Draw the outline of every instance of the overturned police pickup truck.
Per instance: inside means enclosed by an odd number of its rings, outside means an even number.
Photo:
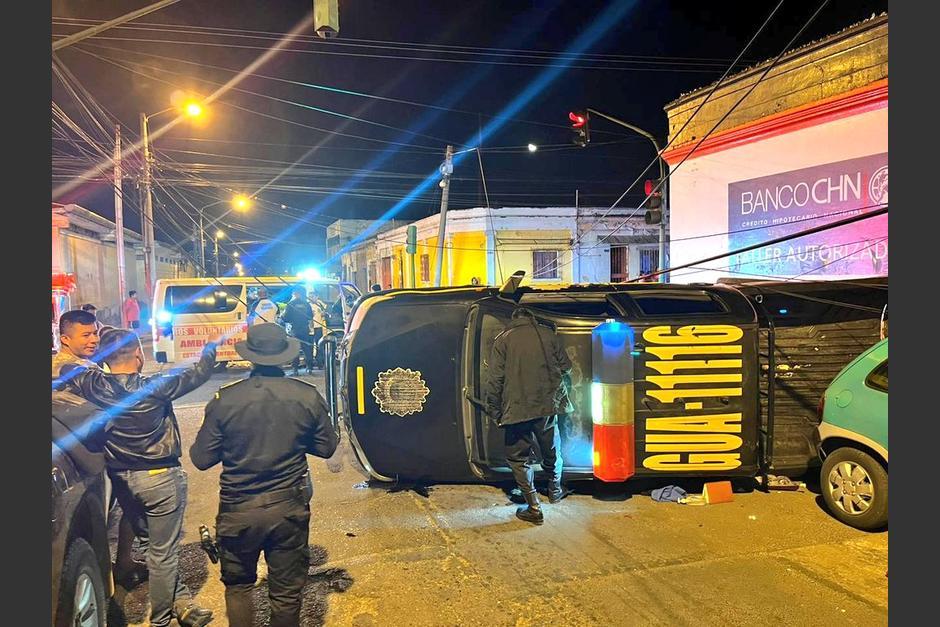
[[[753,476],[761,474],[796,476],[818,463],[815,437],[819,398],[840,369],[877,341],[887,301],[887,279],[805,282],[757,282],[734,284],[620,284],[586,285],[547,290],[519,286],[523,275],[517,273],[502,288],[470,287],[388,291],[365,296],[357,304],[348,327],[331,360],[327,387],[337,424],[344,424],[359,462],[378,480],[486,482],[510,478],[503,450],[503,433],[474,400],[481,395],[493,340],[508,324],[514,307],[525,306],[534,312],[539,323],[554,327],[573,364],[568,391],[575,410],[560,419],[565,478],[620,480],[633,476]],[[603,378],[592,343],[601,331],[625,339],[619,359],[628,360],[630,379],[611,384]]]

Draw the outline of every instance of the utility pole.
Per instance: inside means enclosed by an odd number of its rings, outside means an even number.
[[[141,227],[143,242],[145,281],[145,286],[148,302],[153,299],[153,283],[155,268],[155,259],[152,196],[151,189],[151,157],[149,145],[149,138],[146,115],[142,112],[140,116],[144,163],[143,180],[143,192],[142,223]]]
[[[192,259],[194,259],[197,265],[199,262],[199,240],[200,234],[198,225],[194,222],[193,229],[192,240],[193,244],[192,253]],[[203,277],[202,266],[195,268],[198,277]]]
[[[445,155],[445,160],[440,169],[442,176],[441,185],[442,191],[438,241],[435,278],[435,286],[440,287],[441,285],[444,244],[446,229],[446,215],[448,206],[450,177],[453,171],[453,145],[447,145]]]
[[[125,253],[123,209],[121,134],[120,125],[116,125],[115,134],[115,142],[113,159],[114,163],[114,201],[115,223],[115,235],[118,276],[118,304],[120,312],[121,328],[127,328],[127,322],[124,311],[123,303],[127,293],[125,266]]]
[[[200,276],[206,276],[206,270],[205,245],[204,210],[199,210],[199,223],[198,227],[199,231],[199,252]]]

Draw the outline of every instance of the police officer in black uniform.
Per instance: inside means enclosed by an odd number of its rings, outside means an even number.
[[[252,591],[257,578],[257,563],[262,550],[267,564],[272,627],[298,627],[300,619],[301,598],[309,567],[308,538],[312,490],[306,454],[329,458],[339,444],[324,399],[313,385],[286,376],[280,365],[290,362],[299,350],[298,339],[288,337],[282,327],[270,322],[249,327],[246,341],[235,343],[236,352],[255,366],[248,378],[222,387],[206,407],[205,418],[190,452],[193,464],[203,471],[221,462],[223,466],[220,482],[220,506],[216,524],[227,615],[231,627],[250,627],[254,614]]]

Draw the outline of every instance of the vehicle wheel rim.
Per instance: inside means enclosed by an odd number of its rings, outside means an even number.
[[[98,601],[93,582],[87,574],[82,573],[79,577],[76,583],[73,607],[73,619],[72,623],[74,627],[101,627],[99,621],[99,614],[97,605]]]
[[[839,463],[833,467],[828,476],[828,487],[832,502],[845,513],[854,516],[864,514],[870,507],[875,494],[871,478],[862,465],[850,461]]]

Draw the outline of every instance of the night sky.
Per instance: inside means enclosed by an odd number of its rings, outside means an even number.
[[[592,144],[583,150],[572,145],[567,111],[590,106],[640,126],[666,141],[665,103],[717,80],[775,6],[777,2],[719,3],[651,1],[640,2],[471,0],[460,2],[401,0],[340,0],[340,38],[328,41],[313,38],[312,1],[183,0],[174,5],[60,51],[59,59],[104,110],[99,112],[80,94],[103,128],[99,128],[53,73],[53,101],[109,154],[113,146],[103,137],[120,120],[126,141],[139,139],[139,112],[151,114],[170,106],[174,90],[206,95],[233,76],[304,19],[309,21],[300,38],[262,67],[239,84],[213,104],[205,122],[183,122],[155,141],[155,217],[158,239],[177,242],[188,235],[194,213],[187,201],[217,217],[232,190],[260,194],[250,214],[229,214],[223,226],[246,250],[254,250],[303,216],[304,222],[267,250],[253,271],[283,270],[289,264],[321,261],[325,225],[338,218],[376,218],[394,209],[399,219],[417,219],[438,211],[440,189],[435,183],[409,195],[440,163],[448,141],[458,148],[476,145],[480,130],[488,191],[492,206],[572,206],[578,189],[582,206],[610,206],[653,157],[647,140],[600,120],[592,120]],[[52,35],[66,35],[92,24],[72,20],[108,20],[150,3],[139,0],[52,0]],[[737,69],[774,57],[817,7],[817,2],[786,1]],[[887,1],[832,0],[796,44],[808,43],[887,9]],[[473,153],[455,165],[450,208],[484,206],[478,163]],[[71,135],[86,154],[53,131],[53,188],[93,162],[86,145]],[[113,195],[109,182],[84,186],[56,201],[77,203],[112,219]],[[136,186],[129,178],[124,184],[127,226],[138,231]],[[592,27],[602,35],[580,56],[561,54]],[[435,106],[443,110],[329,91],[325,87]],[[621,206],[634,206],[644,198],[641,189],[627,195]],[[170,113],[152,119],[151,132],[172,119]],[[139,156],[124,167],[135,177]],[[601,15],[619,10],[618,20],[603,20]],[[499,119],[515,101],[512,120]],[[525,148],[530,141],[541,148],[533,154]],[[373,123],[343,119],[349,115]]]

